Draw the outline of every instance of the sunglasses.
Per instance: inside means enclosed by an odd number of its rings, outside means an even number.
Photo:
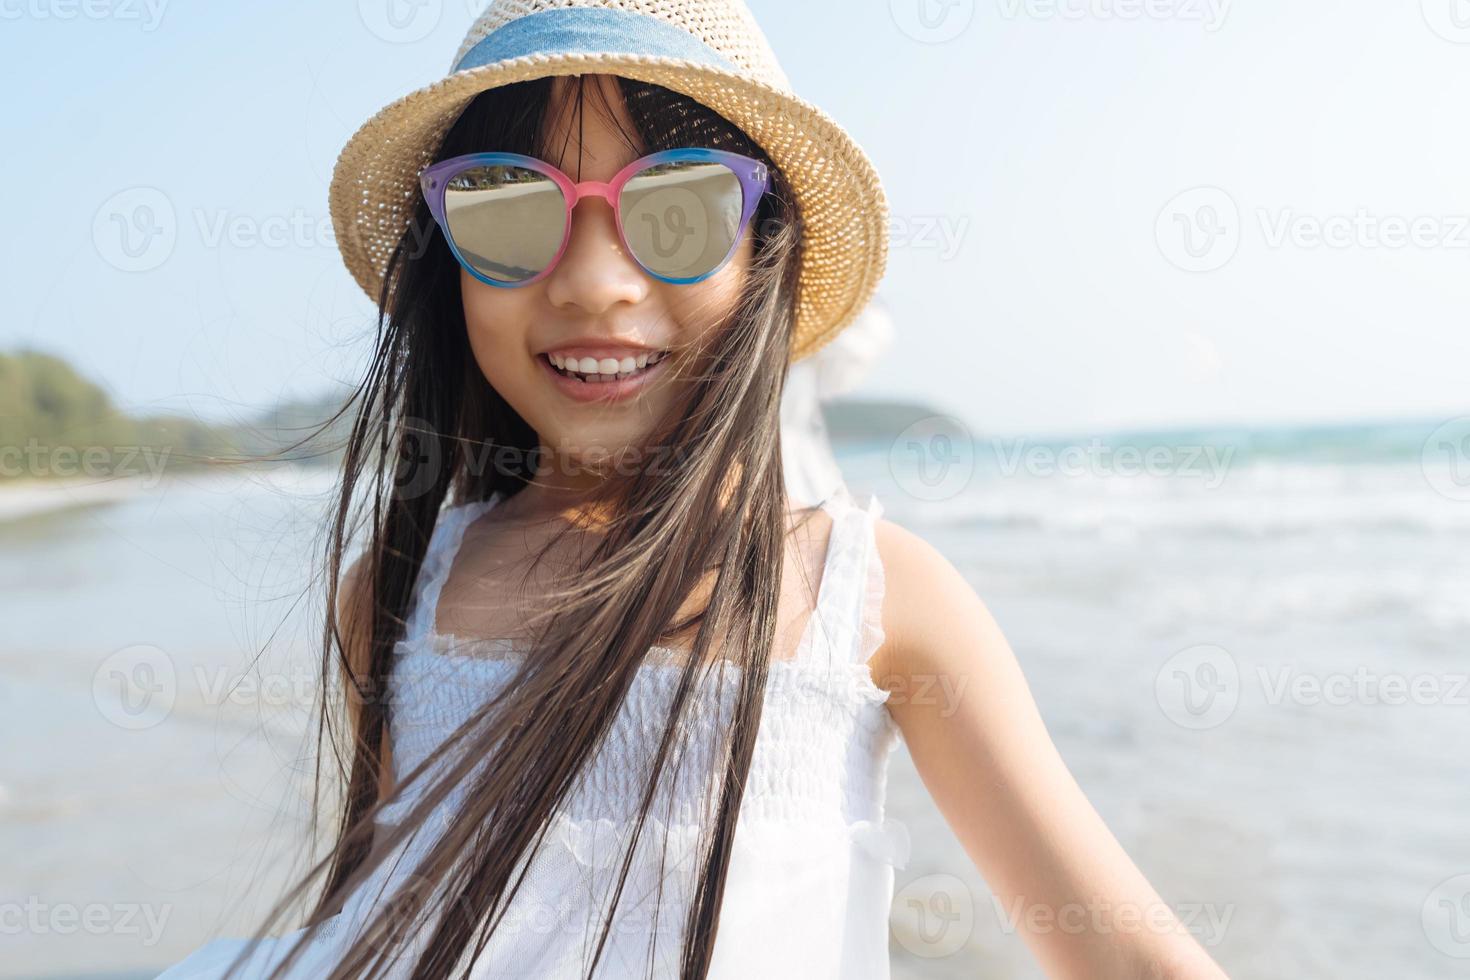
[[[729,261],[770,182],[766,164],[738,154],[706,148],[679,148],[658,152],[633,161],[608,182],[575,182],[551,164],[529,156],[507,153],[482,153],[459,156],[430,165],[420,173],[421,188],[432,215],[460,264],[475,278],[494,287],[528,286],[549,274],[564,253],[569,240],[573,207],[584,198],[600,197],[613,207],[618,234],[629,255],[652,277],[673,284],[694,284],[714,274]]]

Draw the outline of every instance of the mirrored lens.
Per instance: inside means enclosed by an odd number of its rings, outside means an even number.
[[[681,161],[656,165],[636,174],[624,187],[619,201],[624,235],[636,258],[654,274],[673,279],[690,279],[706,275],[718,267],[730,253],[739,233],[744,194],[738,176],[722,164],[697,161]]]
[[[497,282],[514,283],[531,279],[549,267],[562,245],[566,223],[566,202],[560,188],[552,179],[536,171],[504,164],[470,167],[451,178],[445,189],[445,217],[451,238],[462,259],[477,272]]]

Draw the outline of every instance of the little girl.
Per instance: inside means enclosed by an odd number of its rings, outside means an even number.
[[[780,407],[789,365],[829,342],[868,302],[886,260],[886,203],[868,159],[836,123],[796,96],[740,0],[495,0],[471,29],[446,79],[386,107],[350,140],[333,174],[331,209],[346,264],[382,311],[376,353],[359,393],[332,536],[324,677],[323,750],[343,788],[331,851],[285,899],[255,939],[215,941],[163,977],[887,978],[889,908],[905,838],[884,816],[885,764],[900,733],[939,807],[1046,970],[1056,977],[1222,977],[1111,837],[1059,759],[1007,644],[979,599],[939,552],[838,490],[813,507],[792,507],[781,468]],[[299,901],[310,901],[304,928],[271,937]]]

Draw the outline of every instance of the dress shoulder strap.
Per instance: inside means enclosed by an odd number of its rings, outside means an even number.
[[[434,630],[434,619],[442,592],[468,526],[498,502],[500,496],[496,494],[486,499],[447,506],[442,508],[435,524],[419,573],[410,615],[405,630],[405,638],[419,638],[427,635]]]
[[[882,643],[881,609],[884,586],[883,571],[876,547],[875,523],[884,511],[876,496],[871,494],[866,506],[859,506],[845,487],[841,487],[821,503],[833,521],[815,609],[808,628],[811,651],[807,656],[821,656],[824,649],[833,663],[865,663]]]

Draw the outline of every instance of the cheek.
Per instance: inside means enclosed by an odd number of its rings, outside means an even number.
[[[509,400],[524,381],[518,381],[528,341],[527,333],[532,322],[532,288],[518,289],[500,289],[478,281],[461,270],[461,293],[468,341],[482,373],[490,384]],[[521,358],[514,356],[519,351]]]
[[[717,273],[704,281],[690,285],[659,284],[662,301],[678,321],[682,338],[693,343],[708,339],[726,322],[735,309],[748,276],[753,247],[748,234],[729,262]]]

